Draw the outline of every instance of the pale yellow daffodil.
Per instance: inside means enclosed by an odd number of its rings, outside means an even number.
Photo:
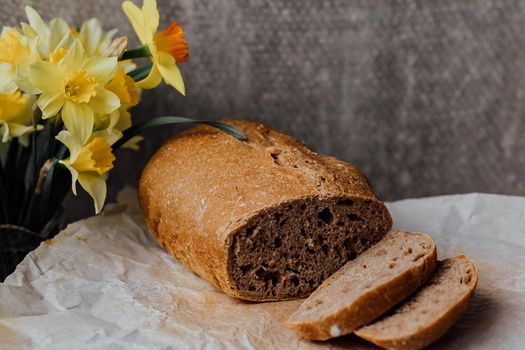
[[[13,93],[9,94],[0,94],[0,128],[1,142],[4,143],[8,142],[14,138],[18,138],[20,143],[27,146],[28,142],[28,135],[35,130],[34,126],[32,125],[33,107],[36,97],[23,94],[20,90]],[[37,125],[36,130],[40,130],[42,129],[42,125]]]
[[[97,56],[88,58],[80,42],[76,40],[65,56],[56,64],[48,61],[42,61],[31,63],[29,73],[31,82],[42,92],[38,100],[38,105],[42,112],[44,120],[60,113],[65,126],[78,141],[82,145],[87,141],[94,128],[94,113],[109,114],[120,106],[119,98],[112,92],[106,89],[105,85],[114,77],[117,66],[117,59],[113,57],[107,57]]]
[[[0,35],[0,93],[7,94],[14,93],[18,88],[16,81],[18,67],[21,63],[29,58],[31,53],[30,51],[28,39],[20,33],[15,28],[5,27]]]
[[[72,191],[76,196],[76,183],[78,181],[83,189],[93,198],[96,214],[100,212],[104,204],[107,191],[106,181],[109,170],[113,169],[113,164],[115,157],[112,152],[111,145],[104,137],[97,136],[91,137],[85,145],[79,144],[77,138],[68,131],[63,130],[55,137],[60,141],[68,148],[70,155],[68,159],[59,161],[62,164],[70,171],[72,179]]]
[[[157,33],[159,22],[159,15],[156,0],[144,0],[142,8],[139,8],[130,1],[124,1],[122,5],[123,10],[131,23],[141,43],[147,47],[151,56],[152,67],[147,77],[138,82],[138,86],[144,89],[150,89],[156,87],[162,79],[168,84],[172,86],[184,95],[185,93],[185,86],[180,71],[175,63],[184,61],[188,59],[188,48],[184,38],[184,33],[179,25],[175,22],[163,31]]]

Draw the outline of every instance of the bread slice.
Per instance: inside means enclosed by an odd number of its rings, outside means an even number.
[[[377,244],[353,260],[349,262],[323,283],[288,319],[287,324],[298,332],[304,338],[316,340],[324,340],[349,333],[377,318],[393,306],[402,301],[430,278],[437,265],[436,247],[432,239],[427,234],[399,231],[389,233]]]
[[[139,186],[139,200],[149,229],[161,245],[182,263],[203,278],[233,297],[254,301],[272,301],[307,297],[327,278],[352,259],[380,240],[391,229],[392,221],[387,208],[374,194],[365,176],[353,166],[337,159],[317,154],[289,135],[261,124],[249,121],[227,121],[244,132],[248,140],[241,141],[217,129],[203,125],[185,131],[169,141],[156,152],[143,171]]]
[[[477,284],[478,272],[475,264],[465,256],[460,256],[440,262],[436,273],[431,280],[407,301],[394,310],[390,314],[371,324],[357,330],[354,334],[386,349],[410,350],[421,349],[439,338],[466,312],[469,301]]]

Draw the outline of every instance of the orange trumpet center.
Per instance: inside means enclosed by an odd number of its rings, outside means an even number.
[[[159,32],[154,35],[154,42],[157,50],[170,53],[174,57],[176,62],[183,62],[189,60],[189,51],[187,43],[185,41],[185,36],[184,32],[182,28],[177,22],[173,22],[173,23],[163,30]]]

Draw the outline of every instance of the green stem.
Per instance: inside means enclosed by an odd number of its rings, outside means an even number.
[[[7,154],[5,167],[7,173],[5,177],[4,189],[6,194],[6,200],[9,204],[7,208],[9,215],[8,223],[14,223],[13,215],[17,214],[17,206],[16,202],[18,195],[18,183],[21,177],[16,171],[17,164],[18,160],[19,151],[22,146],[21,146],[16,138],[11,140],[9,144],[9,148]]]
[[[0,203],[0,207],[2,218],[0,222],[4,224],[9,222],[9,214],[7,206],[9,201],[7,193],[5,189],[3,181],[0,181],[0,196],[1,200]]]
[[[127,74],[132,77],[135,81],[139,81],[147,77],[150,72],[152,67],[152,63],[151,62],[143,66],[139,67],[132,71]]]
[[[214,121],[200,120],[185,117],[167,116],[163,116],[159,117],[156,117],[141,123],[139,123],[123,131],[123,137],[116,142],[112,147],[114,151],[119,148],[133,137],[139,134],[143,131],[153,127],[165,125],[184,123],[196,124],[197,123],[209,125],[219,129],[235,137],[240,140],[246,140],[246,135],[234,127],[221,122]]]
[[[149,49],[146,45],[140,47],[127,50],[122,54],[121,59],[122,60],[132,59],[139,58],[150,57],[151,53]]]
[[[36,112],[37,114],[36,110],[33,116],[33,129],[34,129],[31,135],[32,158],[33,164],[33,181],[35,184],[38,177],[39,168],[38,165],[37,142],[37,119]]]

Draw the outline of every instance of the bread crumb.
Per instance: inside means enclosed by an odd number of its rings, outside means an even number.
[[[340,336],[342,332],[340,328],[336,325],[333,325],[330,329],[330,334],[332,337],[336,337]]]

